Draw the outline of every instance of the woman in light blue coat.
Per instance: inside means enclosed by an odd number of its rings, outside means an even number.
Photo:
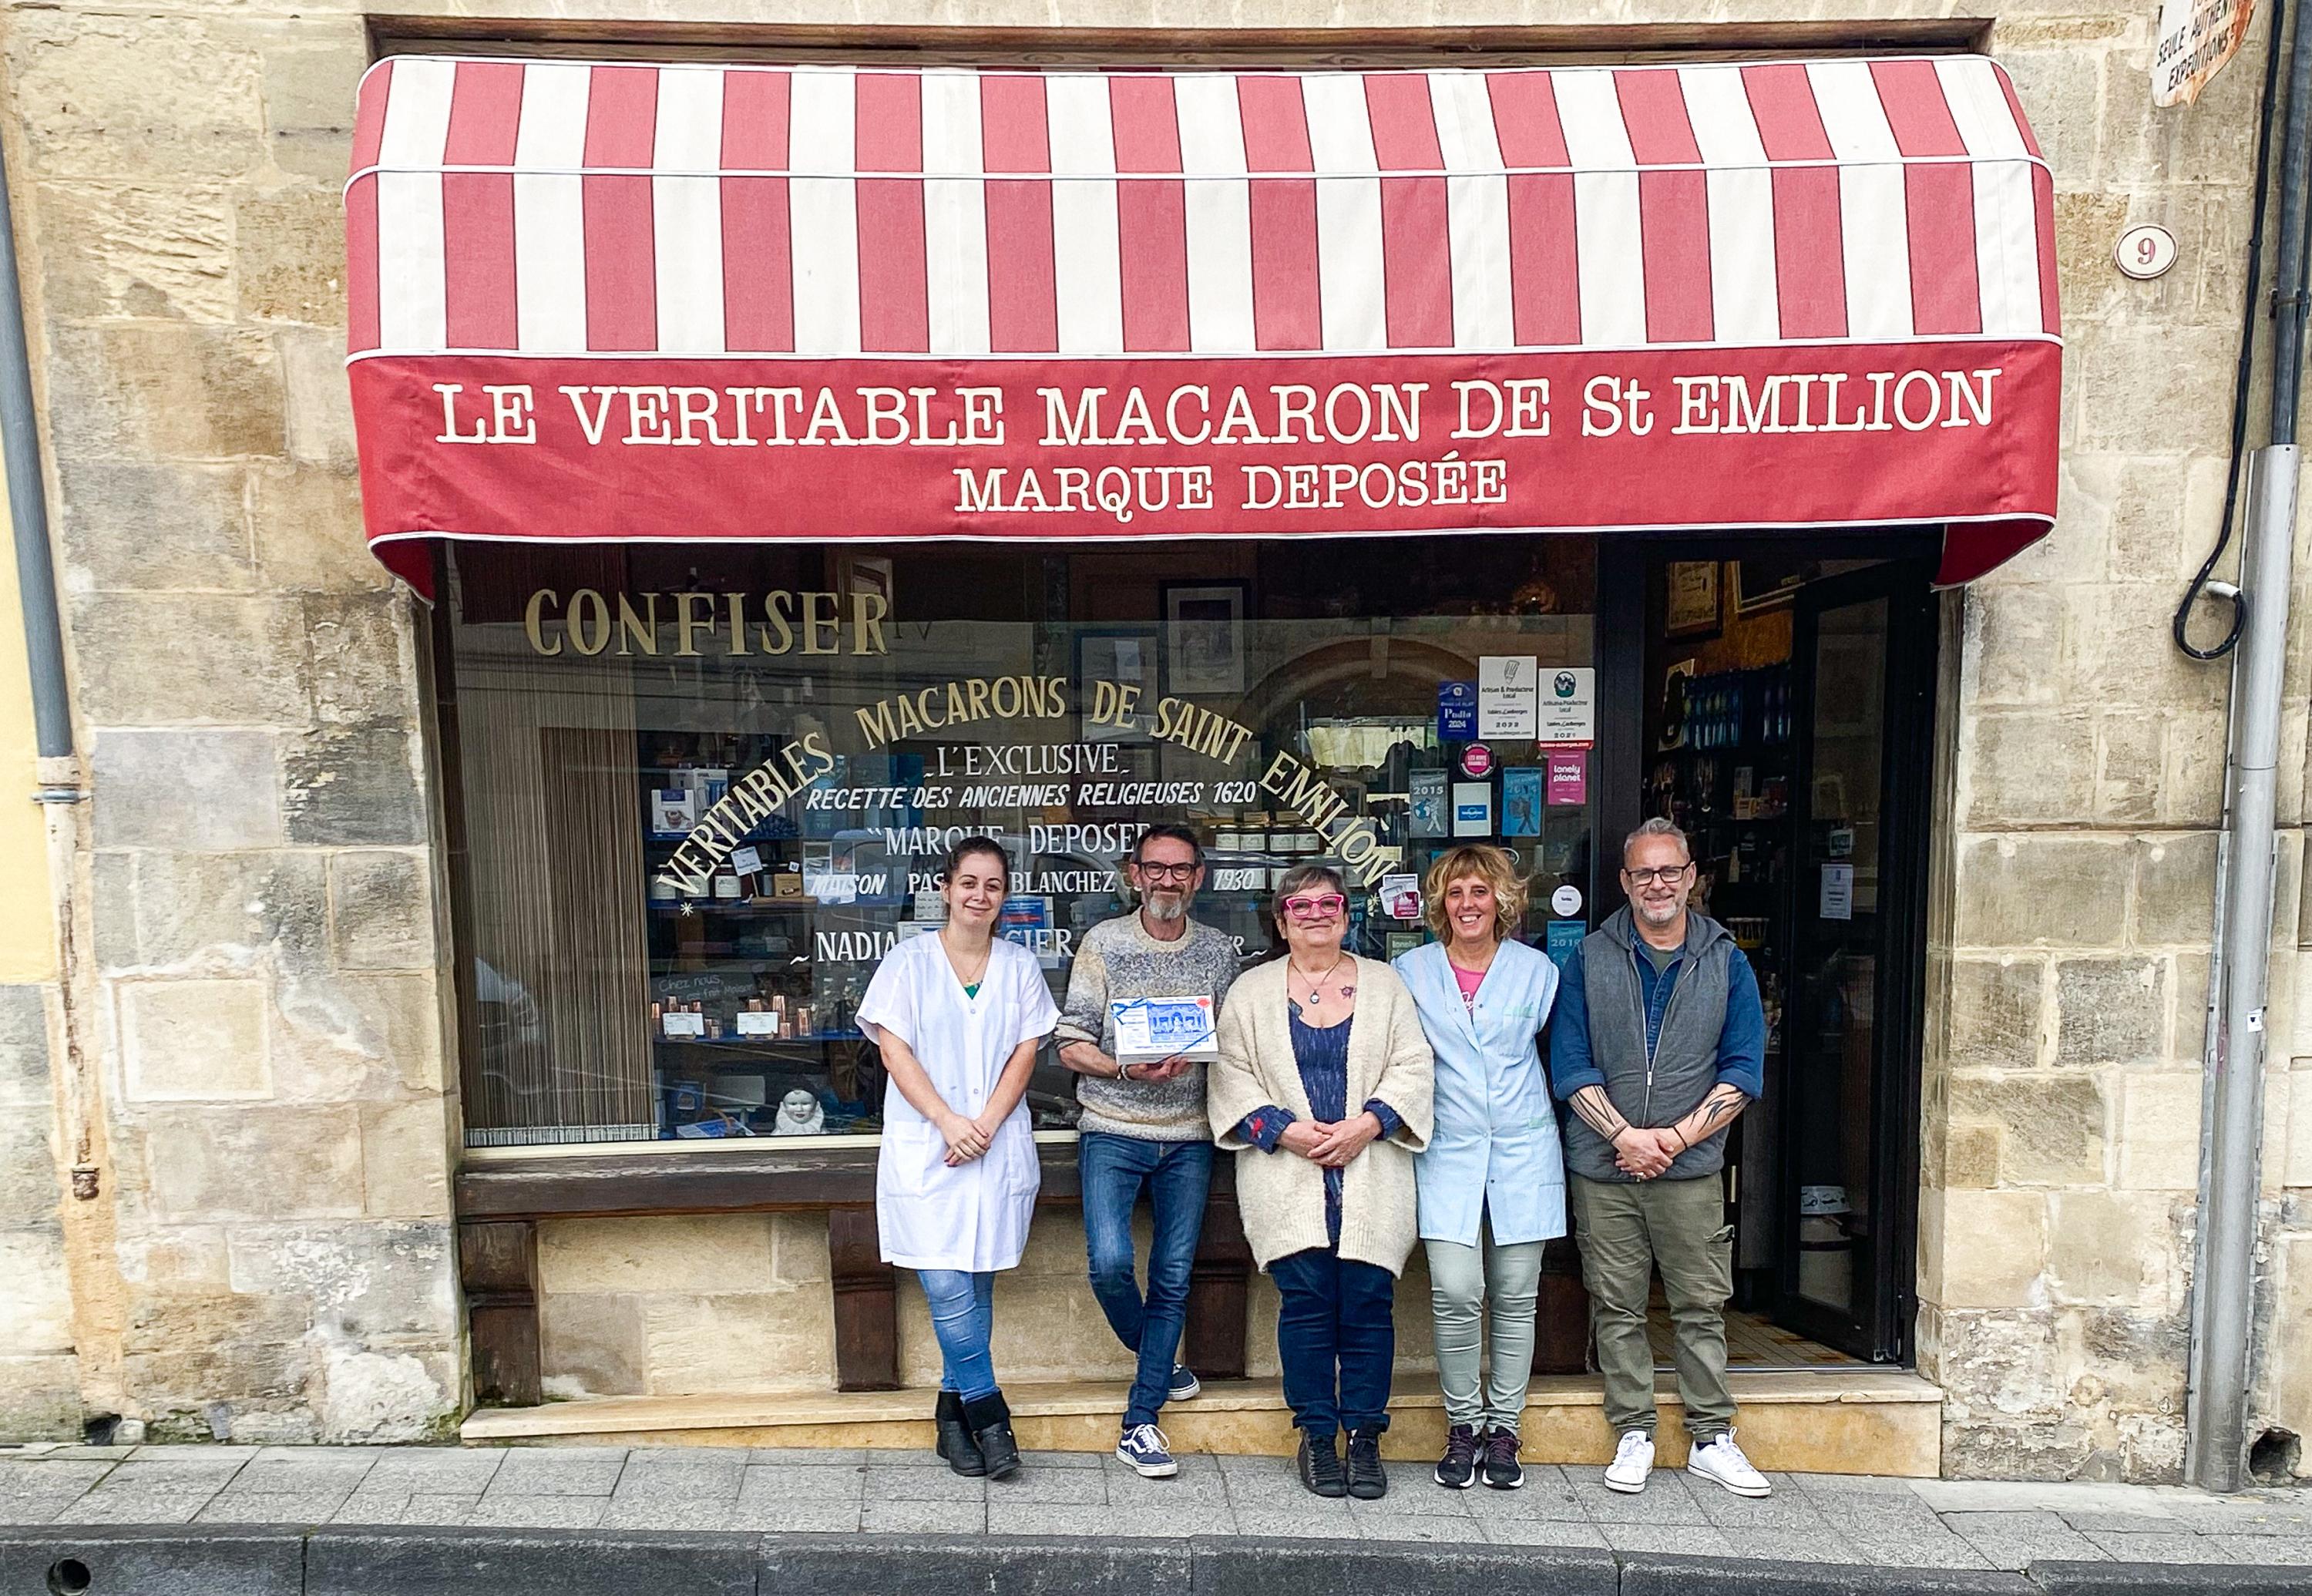
[[[1433,1476],[1441,1486],[1467,1489],[1482,1471],[1487,1486],[1504,1490],[1522,1486],[1518,1431],[1529,1382],[1537,1285],[1545,1242],[1566,1232],[1565,1179],[1556,1120],[1537,1039],[1554,1003],[1559,978],[1554,961],[1519,940],[1527,892],[1506,850],[1466,845],[1450,850],[1434,864],[1424,884],[1426,919],[1439,939],[1401,957],[1395,965],[1413,996],[1435,1058],[1434,1131],[1415,1165],[1419,1225],[1431,1272],[1435,1353],[1449,1425],[1447,1447]],[[1481,1340],[1488,1331],[1493,1355],[1481,1383]]]

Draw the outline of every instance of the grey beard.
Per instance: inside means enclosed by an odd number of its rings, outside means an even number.
[[[1162,900],[1152,894],[1143,899],[1143,910],[1152,919],[1168,925],[1186,919],[1188,907],[1185,897],[1174,896]]]

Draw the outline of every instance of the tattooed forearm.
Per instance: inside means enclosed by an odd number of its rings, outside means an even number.
[[[1725,1128],[1747,1106],[1750,1099],[1738,1088],[1729,1084],[1721,1083],[1713,1087],[1693,1113],[1672,1127],[1674,1132],[1686,1145],[1690,1146]]]
[[[1573,1109],[1592,1129],[1610,1143],[1629,1128],[1628,1123],[1614,1108],[1603,1086],[1590,1085],[1579,1090],[1571,1100]]]

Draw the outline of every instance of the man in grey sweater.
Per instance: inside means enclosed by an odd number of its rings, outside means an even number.
[[[1190,1399],[1201,1390],[1194,1374],[1175,1363],[1184,1323],[1192,1263],[1199,1240],[1214,1153],[1206,1121],[1204,1065],[1181,1057],[1119,1064],[1112,1004],[1141,998],[1210,996],[1215,1012],[1239,964],[1233,938],[1187,916],[1204,874],[1201,843],[1183,826],[1158,823],[1141,834],[1126,867],[1140,908],[1092,927],[1079,945],[1057,1032],[1062,1062],[1079,1075],[1080,1182],[1092,1288],[1117,1336],[1138,1358],[1117,1456],[1145,1478],[1170,1477],[1178,1468],[1156,1420],[1166,1399]],[[1143,1188],[1149,1193],[1154,1229],[1144,1298],[1137,1284],[1132,1217]]]

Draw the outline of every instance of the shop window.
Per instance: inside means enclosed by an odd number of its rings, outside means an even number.
[[[1458,839],[1508,846],[1534,880],[1529,938],[1562,943],[1585,922],[1556,888],[1587,891],[1593,785],[1579,720],[1593,711],[1594,539],[1495,537],[1055,545],[455,547],[442,609],[450,648],[443,693],[463,810],[455,883],[470,969],[462,1043],[468,1143],[478,1146],[871,1135],[879,1128],[885,1077],[853,1017],[875,961],[898,940],[938,926],[937,861],[965,833],[1001,839],[1014,866],[1003,933],[1032,950],[1058,996],[1082,934],[1129,905],[1118,866],[1141,827],[1163,819],[1194,825],[1208,850],[1209,878],[1195,911],[1258,959],[1272,943],[1262,905],[1283,870],[1320,857],[1349,866],[1357,951],[1392,957],[1426,936],[1401,884]],[[1067,1133],[1075,1120],[1070,1077],[1047,1050],[1028,1099],[1039,1131]]]

